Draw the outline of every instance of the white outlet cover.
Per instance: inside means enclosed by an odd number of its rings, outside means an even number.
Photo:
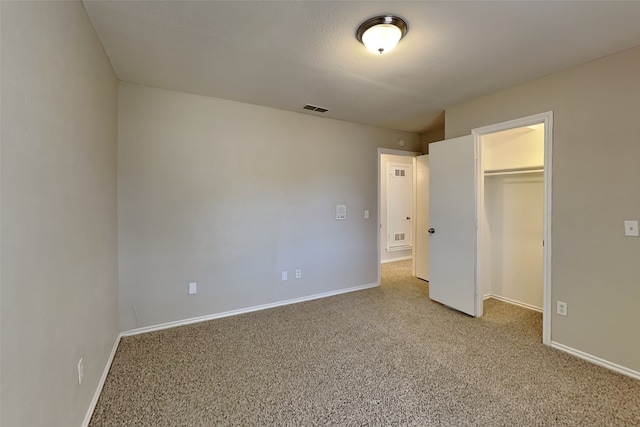
[[[625,232],[625,236],[634,237],[638,237],[639,235],[638,221],[630,220],[625,220],[624,223]]]
[[[295,275],[296,279],[300,279],[302,277],[302,273],[300,269],[298,269],[295,271]]]
[[[568,306],[566,302],[558,301],[557,302],[557,314],[563,316],[567,316],[568,314]]]

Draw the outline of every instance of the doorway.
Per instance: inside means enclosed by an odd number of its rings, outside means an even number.
[[[541,312],[543,319],[543,343],[550,344],[551,338],[551,182],[552,112],[541,114],[472,130],[478,156],[476,172],[478,226],[477,230],[476,293],[479,315],[482,315],[483,300],[490,297]]]
[[[484,300],[492,298],[542,313],[543,291],[543,226],[544,124],[514,128],[485,135],[481,138],[482,164],[484,179],[484,210],[479,212],[483,246],[481,250],[483,261],[480,266],[480,287]]]
[[[380,283],[380,264],[413,259],[415,231],[414,221],[415,205],[415,157],[421,153],[398,150],[378,148],[378,216],[379,220],[378,229],[378,283]]]

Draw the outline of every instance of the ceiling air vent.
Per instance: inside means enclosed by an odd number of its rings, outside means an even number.
[[[303,109],[317,112],[321,113],[325,113],[330,110],[329,109],[317,106],[312,105],[310,104],[306,104],[303,108]]]

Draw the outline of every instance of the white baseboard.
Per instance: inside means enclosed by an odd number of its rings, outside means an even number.
[[[333,291],[287,300],[261,305],[218,313],[155,325],[130,330],[121,333],[121,336],[130,336],[167,329],[190,324],[243,314],[277,307],[287,305],[319,299],[337,295],[366,289],[379,286],[379,283],[374,283]]]
[[[640,380],[640,372],[636,371],[595,356],[589,354],[572,348],[562,344],[552,341],[550,345],[554,348],[572,355],[597,365],[604,367],[621,374]]]
[[[387,259],[381,260],[381,264],[382,264],[399,261],[408,260],[412,259],[413,258],[410,254],[409,256],[400,257]]]
[[[504,297],[492,294],[484,295],[484,299],[492,298],[500,301],[528,309],[542,313],[544,309],[532,305]]]
[[[122,336],[120,333],[116,338],[111,352],[93,397],[81,427],[88,427],[92,416],[101,393],[118,347]]]

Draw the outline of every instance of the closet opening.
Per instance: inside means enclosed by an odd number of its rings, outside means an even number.
[[[478,156],[478,194],[477,287],[478,301],[485,315],[490,315],[492,310],[498,309],[493,299],[531,310],[543,315],[526,317],[537,324],[542,320],[542,342],[550,341],[549,304],[550,293],[549,252],[545,246],[545,237],[549,236],[550,206],[550,176],[546,159],[550,159],[551,113],[537,116],[537,122],[510,127],[506,124],[475,130]]]

